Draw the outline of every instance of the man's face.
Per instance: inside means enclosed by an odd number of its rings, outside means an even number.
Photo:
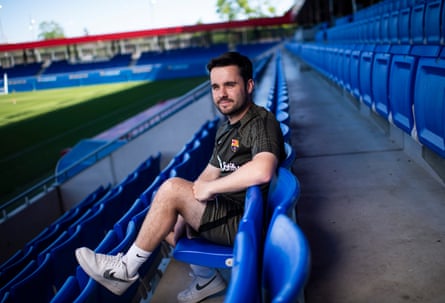
[[[229,65],[231,66],[217,67],[213,68],[210,73],[210,78],[213,100],[219,111],[230,119],[235,119],[239,116],[242,116],[248,104],[248,96],[252,93],[254,85],[253,80],[248,81],[247,86],[245,83],[239,72],[239,68],[235,65]]]

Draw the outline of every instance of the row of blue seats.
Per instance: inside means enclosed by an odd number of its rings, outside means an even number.
[[[211,58],[227,51],[228,51],[228,44],[217,44],[210,47],[191,47],[180,49],[176,49],[160,51],[153,51],[143,52],[139,58],[135,63],[135,65],[142,65],[164,63],[171,63],[180,62],[178,63],[192,62],[197,60],[207,62]]]
[[[54,74],[72,72],[76,72],[90,70],[99,70],[111,68],[115,68],[128,67],[132,60],[132,54],[118,54],[108,60],[99,61],[95,62],[81,63],[70,63],[66,60],[52,62],[46,69],[44,69],[42,74],[46,75],[50,74]]]
[[[335,82],[387,120],[442,157],[445,157],[445,128],[443,110],[445,106],[445,48],[440,46],[414,45],[341,45],[314,43],[299,44],[295,43],[288,43],[287,48],[321,73]]]
[[[353,16],[354,20],[357,20],[371,18],[380,15],[407,8],[412,7],[418,4],[422,4],[428,2],[433,2],[436,0],[383,0],[374,4],[362,9],[358,10]]]
[[[260,190],[257,186],[249,188],[246,200],[246,211],[236,236],[233,251],[233,265],[229,285],[224,302],[228,303],[241,302],[304,302],[304,290],[310,271],[310,248],[303,232],[292,218],[300,192],[298,180],[288,169],[281,167],[276,179],[272,184],[266,204],[266,216],[263,215],[263,202]],[[263,224],[258,218],[266,218]],[[264,227],[267,232],[264,238],[263,234]]]
[[[325,38],[322,31],[318,35],[319,39],[325,39],[330,42],[341,43],[363,43],[420,44],[441,44],[445,43],[444,39],[445,31],[445,6],[442,0],[431,0],[427,1],[413,1],[401,3],[404,1],[384,1],[358,12],[352,17],[350,22],[345,23],[341,23],[332,27],[325,29]]]
[[[42,68],[42,64],[40,63],[31,63],[29,64],[23,64],[17,65],[12,68],[6,68],[0,67],[0,74],[3,78],[3,74],[7,73],[9,78],[20,77],[24,77],[33,75],[37,75],[38,73]]]
[[[160,174],[160,154],[154,157],[150,157],[142,163],[130,174],[113,188],[102,186],[88,196],[72,209],[67,212],[25,245],[23,249],[19,251],[0,266],[0,278],[2,283],[0,290],[0,299],[5,297],[6,302],[21,301],[31,295],[37,301],[47,302],[54,295],[54,291],[60,288],[70,273],[75,270],[77,263],[74,258],[74,249],[80,245],[85,246],[96,245],[119,218],[131,207],[132,203],[145,188]]]
[[[129,68],[132,61],[132,54],[118,54],[108,60],[104,61],[84,63],[70,63],[66,60],[52,62],[45,70],[41,63],[20,64],[13,67],[6,68],[0,67],[0,75],[7,73],[9,78],[15,78],[35,76],[41,72],[41,76],[70,73],[76,73],[90,71],[101,71],[114,68]],[[210,47],[192,47],[181,49],[176,49],[168,51],[153,51],[143,52],[138,60],[133,64],[136,66],[151,64],[168,63],[173,63],[177,62],[182,63],[186,62],[190,63],[194,61],[206,62],[211,58],[229,50],[227,44],[217,44]],[[236,46],[237,50],[252,58],[256,58],[259,55],[277,44],[276,42],[270,43],[243,44]],[[206,67],[201,66],[203,70]]]
[[[153,181],[136,199],[126,213],[119,218],[109,230],[99,243],[89,247],[95,247],[95,251],[99,253],[105,253],[116,254],[127,250],[134,240],[150,207],[152,197],[162,183],[168,178],[180,174],[185,178],[190,180],[196,177],[197,171],[203,168],[209,159],[204,156],[209,154],[212,147],[217,125],[219,119],[215,118],[214,120],[206,122],[194,136],[157,176]],[[52,299],[51,302],[130,302],[137,294],[140,287],[146,295],[150,291],[143,279],[132,286],[120,297],[115,296],[99,285],[94,280],[89,278],[81,268],[77,267],[65,281],[59,290]],[[160,247],[152,255],[151,259],[147,261],[139,271],[141,277],[145,277],[156,260],[162,247]]]
[[[285,78],[282,61],[282,57],[281,50],[276,51],[273,80],[270,87],[265,108],[274,113],[282,129],[285,141],[290,142],[290,128],[289,121],[290,123],[289,108],[289,97],[287,84]]]
[[[282,162],[276,177],[272,182],[264,211],[260,206],[264,204],[258,187],[249,188],[246,198],[246,208],[244,216],[235,240],[231,277],[225,299],[225,303],[240,302],[304,302],[304,290],[310,271],[310,248],[303,232],[296,223],[296,206],[300,192],[299,182],[295,175],[290,171],[295,157],[295,152],[290,143],[289,94],[284,72],[281,51],[277,51],[275,61],[275,73],[268,97],[267,108],[274,112],[281,126],[285,140],[287,158]],[[266,236],[262,232],[266,230]],[[263,221],[257,218],[264,218]]]

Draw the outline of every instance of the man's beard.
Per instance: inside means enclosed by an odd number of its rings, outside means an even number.
[[[228,116],[228,117],[237,115],[239,113],[245,110],[248,105],[248,100],[246,99],[244,99],[244,102],[237,107],[232,108],[229,112],[224,112],[218,105],[217,108],[221,114]],[[234,100],[228,99],[225,100],[233,101]]]

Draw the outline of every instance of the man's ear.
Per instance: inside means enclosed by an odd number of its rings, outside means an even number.
[[[249,79],[247,82],[246,88],[247,86],[247,91],[250,95],[253,92],[255,84],[253,79]]]

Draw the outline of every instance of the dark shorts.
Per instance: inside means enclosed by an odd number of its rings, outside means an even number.
[[[237,233],[239,223],[243,215],[244,207],[238,201],[234,201],[223,195],[219,195],[213,200],[208,201],[202,218],[201,219],[201,223],[198,231],[200,236],[215,243],[225,245],[233,245],[236,233]]]

